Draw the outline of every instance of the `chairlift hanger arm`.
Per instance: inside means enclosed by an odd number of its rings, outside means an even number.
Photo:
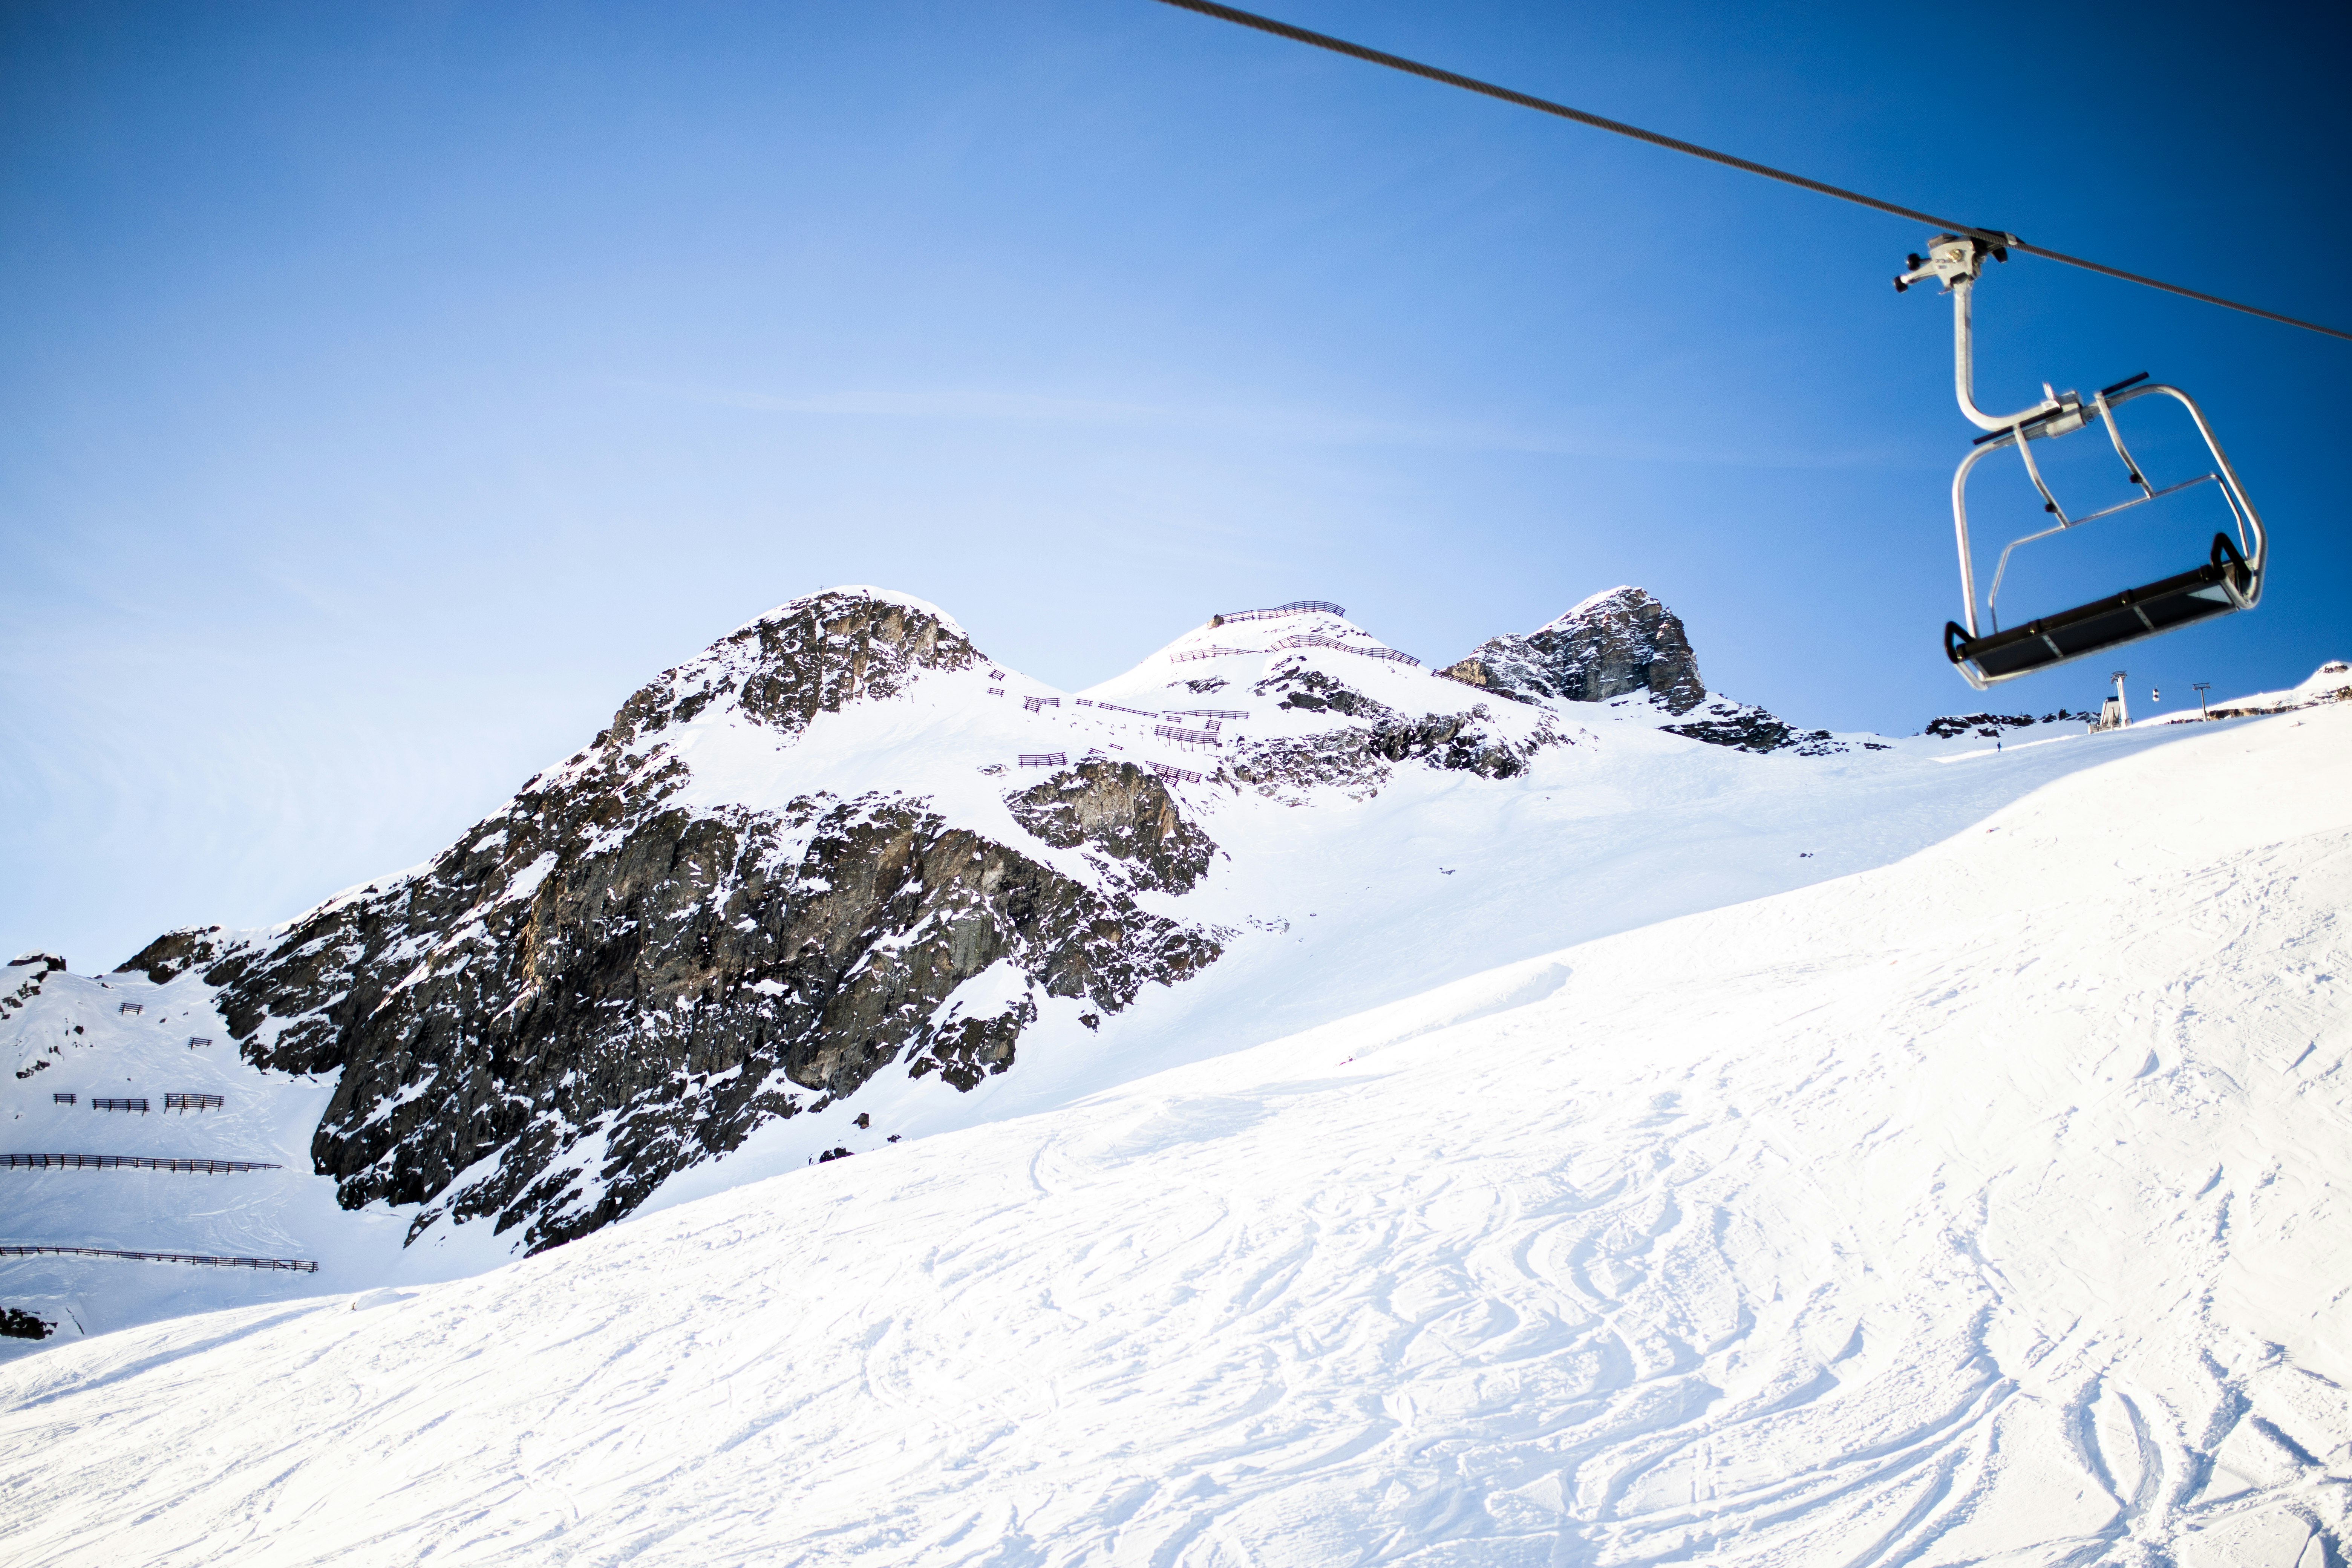
[[[2352,341],[2352,332],[2262,309],[2025,242],[2011,233],[1957,222],[1497,85],[1210,0],[1157,0],[1163,4],[1528,109],[1918,223],[1994,247],[2012,250],[2342,340]]]
[[[1972,291],[1986,259],[2006,260],[2007,246],[1968,236],[1943,234],[1930,240],[1926,257],[1907,256],[1908,269],[1895,279],[1896,291],[1905,291],[1914,283],[1940,282],[1953,300],[1955,384],[1957,401],[1963,416],[1983,431],[1997,434],[2033,420],[2053,426],[2046,434],[2063,434],[2080,426],[2080,400],[2074,393],[2057,394],[2045,383],[2042,401],[2010,415],[1990,415],[1979,408],[1973,393]]]

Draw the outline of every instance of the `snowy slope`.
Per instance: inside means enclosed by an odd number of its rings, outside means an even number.
[[[654,1214],[486,1276],[402,1291],[236,1310],[79,1342],[0,1369],[12,1560],[28,1563],[388,1562],[1416,1563],[2333,1563],[2343,1560],[2352,1435],[2345,979],[2352,868],[2352,710],[2334,708],[2125,746],[1895,865],[1553,951],[1296,1036],[1107,1090],[1048,1113],[902,1144]]]
[[[1185,898],[1143,901],[1220,930],[1227,942],[1220,961],[1179,987],[1148,989],[1130,1011],[1087,1029],[1074,1006],[1045,1005],[1014,1071],[953,1098],[888,1068],[854,1100],[762,1128],[729,1159],[674,1175],[648,1207],[705,1196],[844,1146],[856,1152],[1051,1107],[1158,1069],[1259,1043],[1561,946],[1885,865],[1929,846],[2064,773],[2178,738],[2178,732],[2090,735],[2078,724],[2001,751],[1990,736],[1852,737],[1843,754],[1758,756],[1662,732],[1672,716],[1644,700],[1517,705],[1412,666],[1325,647],[1274,647],[1302,632],[1374,648],[1386,646],[1342,616],[1318,614],[1195,629],[1119,676],[1072,695],[1009,678],[1014,693],[1060,697],[1062,705],[1021,715],[1020,752],[1111,751],[1204,772],[1204,781],[1170,785],[1185,810],[1222,847],[1207,879]],[[1485,715],[1483,727],[1528,752],[1526,771],[1504,779],[1407,763],[1366,789],[1346,784],[1242,785],[1213,773],[1229,752],[1304,742],[1358,722],[1348,714],[1287,710],[1257,690],[1287,669],[1341,682],[1399,714]],[[1154,733],[1161,724],[1200,724],[1199,708],[1249,713],[1223,722],[1222,746],[1178,750]],[[839,760],[871,753],[878,714],[840,717]],[[941,790],[968,787],[934,758]],[[1178,658],[1212,647],[1232,651],[1210,659]],[[988,810],[980,792],[959,809]]]
[[[175,1315],[346,1289],[356,1280],[448,1279],[503,1262],[504,1248],[467,1252],[467,1237],[437,1237],[426,1247],[401,1248],[405,1221],[385,1210],[348,1215],[337,1206],[334,1182],[311,1173],[310,1141],[333,1089],[325,1080],[257,1070],[239,1061],[206,986],[192,973],[160,987],[135,974],[96,978],[49,972],[21,1016],[0,1024],[0,1121],[10,1153],[110,1155],[275,1165],[279,1168],[205,1173],[164,1169],[9,1169],[0,1242],[14,1247],[67,1247],[317,1262],[317,1273],[40,1255],[0,1259],[0,1300],[57,1325],[55,1343]],[[166,1109],[166,1094],[218,1095],[221,1105],[193,1110]],[[146,1100],[146,1112],[98,1110],[99,1099]],[[0,1360],[35,1352],[37,1342],[0,1339]]]
[[[1059,771],[1019,766],[1022,753],[1140,759],[1204,774],[1170,786],[1184,817],[1215,840],[1207,875],[1187,893],[1133,889],[1142,912],[1216,932],[1222,955],[1179,985],[1147,984],[1123,1012],[1047,993],[1011,962],[989,967],[940,1009],[1036,1008],[1011,1070],[961,1091],[898,1059],[846,1096],[804,1097],[796,1113],[756,1127],[731,1151],[667,1175],[638,1209],[646,1214],[793,1169],[837,1148],[859,1154],[1053,1108],[1162,1069],[1255,1045],[1563,946],[1886,865],[1920,850],[2067,773],[2180,740],[2179,731],[2089,736],[2077,728],[2003,752],[1977,731],[1893,742],[1857,736],[1837,755],[1754,754],[1665,732],[1675,716],[1643,699],[1518,703],[1367,650],[1382,645],[1344,616],[1311,612],[1200,628],[1087,693],[1059,692],[990,663],[923,671],[889,696],[816,711],[790,734],[703,695],[741,654],[735,637],[646,689],[671,721],[604,744],[630,766],[676,769],[667,806],[711,816],[785,811],[807,797],[906,797],[1066,877],[1099,885],[1104,874],[1085,850],[1039,841],[1010,808],[1014,794]],[[285,1170],[215,1177],[135,1171],[10,1172],[0,1242],[310,1258],[318,1273],[274,1275],[80,1258],[0,1258],[0,1298],[91,1331],[220,1306],[450,1277],[514,1257],[530,1233],[436,1216],[445,1205],[352,1197],[311,1170],[334,1076],[240,1067],[212,994],[193,971],[157,989],[138,974],[54,978],[20,1015],[0,1020],[0,1065],[31,1062],[83,1025],[67,1058],[0,1087],[12,1152],[268,1157]],[[225,1092],[226,1111],[144,1120],[54,1108],[50,1094],[88,1079],[152,1096],[181,1088]],[[549,891],[551,857],[507,841],[520,831],[513,806],[467,834],[463,854],[516,862],[493,902],[517,909]],[[495,944],[471,912],[438,949],[396,948],[399,969],[465,971]],[[426,1109],[429,1077],[409,1064],[410,1080],[341,1113],[364,1132]],[[556,1130],[592,1203],[611,1139],[606,1123]],[[1434,748],[1401,761],[1331,749],[1377,719]],[[392,898],[434,870],[423,867],[322,904],[327,914]],[[527,1134],[478,1149],[452,1189],[484,1181]],[[526,786],[544,793],[602,765],[590,749]],[[198,1084],[183,1041],[194,1032],[219,1039]],[[954,624],[922,601],[861,588],[851,592]],[[147,1022],[107,1010],[153,991]],[[305,927],[251,935],[256,951]],[[281,1038],[285,1020],[271,1017],[255,1037]]]
[[[2201,721],[2208,715],[2232,717],[2292,710],[2330,702],[2352,701],[2352,663],[2338,658],[2323,662],[2310,676],[2294,687],[2200,704],[2199,712],[2168,714],[2142,722],[2172,723]]]

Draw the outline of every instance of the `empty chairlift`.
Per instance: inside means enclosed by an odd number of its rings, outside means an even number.
[[[2084,398],[2074,392],[2055,393],[2044,383],[2042,401],[2011,415],[1988,415],[1974,401],[1970,309],[1971,293],[1987,257],[2005,261],[2005,248],[1979,238],[1939,236],[1895,282],[1899,290],[1916,282],[1940,281],[1954,300],[1956,394],[1962,414],[1985,432],[1954,474],[1952,500],[1964,602],[1964,622],[1947,623],[1947,658],[1978,689],[2131,641],[2254,606],[2260,600],[2268,550],[2263,524],[2199,406],[2184,391],[2136,375]],[[2213,485],[2228,509],[2230,529],[2214,532],[2204,560],[2189,570],[2002,628],[1997,599],[2011,556],[2020,547],[2208,483]],[[1970,474],[1988,456],[2014,450],[2042,502],[2044,526],[2011,540],[2000,554],[1979,611],[1966,495]],[[2112,505],[2074,513],[2060,501],[2035,460],[2032,444],[2074,434],[2101,424],[2136,495]],[[2150,395],[2169,397],[2185,408],[2211,460],[2210,470],[2158,485],[2131,453],[2116,416],[2122,405]]]

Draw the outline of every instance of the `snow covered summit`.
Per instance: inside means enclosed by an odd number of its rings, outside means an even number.
[[[1528,637],[1496,637],[1449,668],[1449,674],[1506,695],[1601,701],[1629,694],[1646,694],[1677,717],[1706,700],[1707,692],[1682,622],[1655,596],[1638,587],[1622,586],[1591,597]]]

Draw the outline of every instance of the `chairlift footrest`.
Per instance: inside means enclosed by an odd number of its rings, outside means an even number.
[[[2216,534],[2209,562],[2191,571],[2126,591],[2006,630],[1971,638],[1957,623],[1948,623],[1945,637],[1947,657],[1979,686],[2014,678],[2137,639],[2248,607],[2253,595],[2252,574],[2241,552],[2226,534]]]

